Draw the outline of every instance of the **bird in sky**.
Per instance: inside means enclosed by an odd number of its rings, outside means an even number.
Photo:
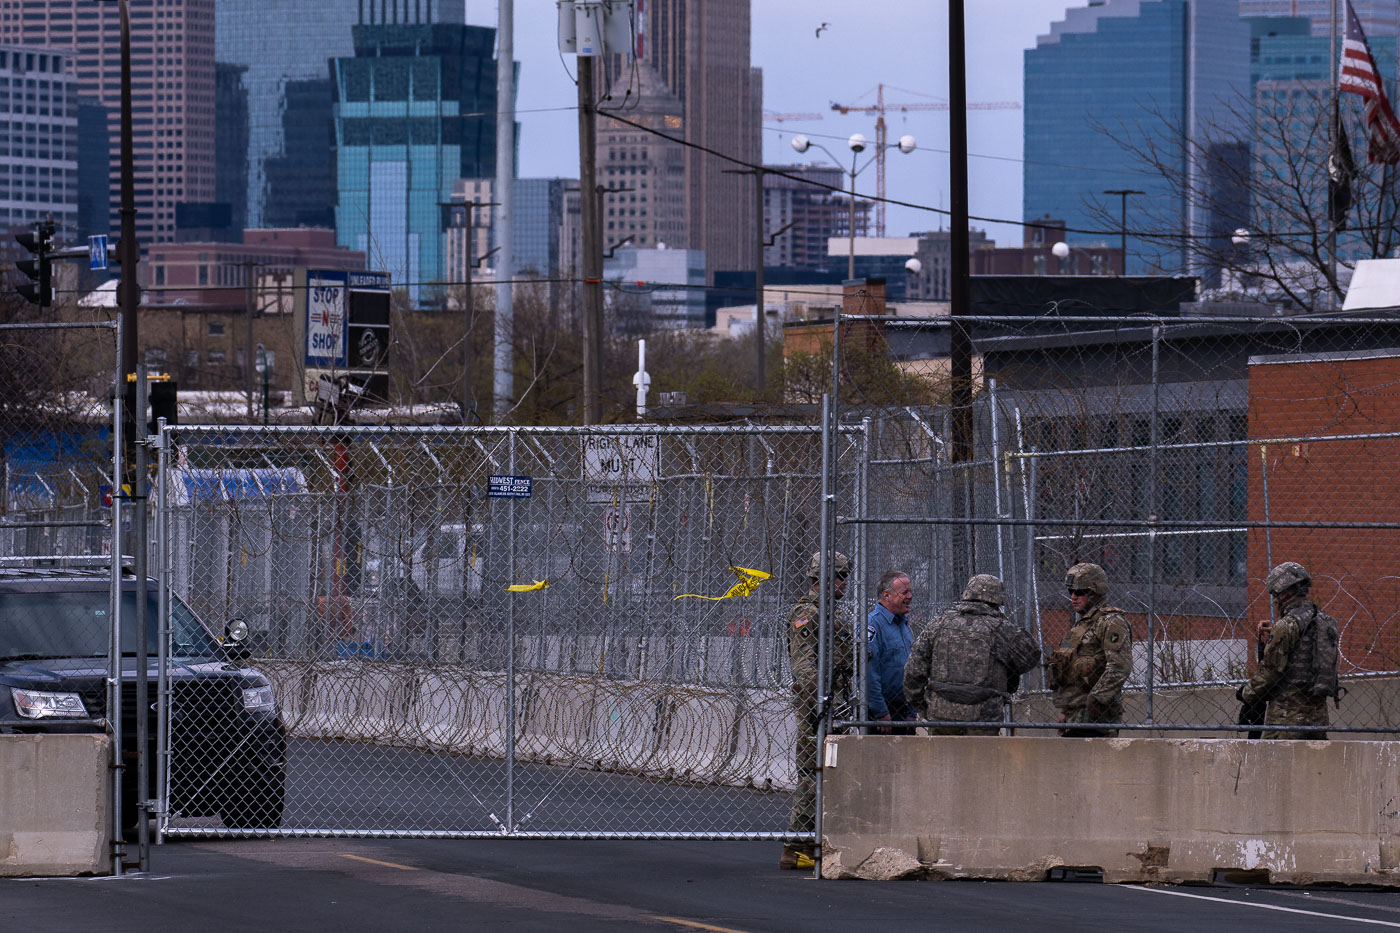
[[[829,22],[824,22],[816,29],[815,34],[818,39],[822,32],[829,27]]]

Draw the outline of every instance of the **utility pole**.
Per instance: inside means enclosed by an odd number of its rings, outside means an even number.
[[[246,394],[248,423],[253,424],[255,416],[255,403],[254,326],[254,319],[256,312],[256,300],[255,273],[258,263],[246,260],[243,264],[245,277],[246,307],[245,359],[246,367]]]
[[[598,424],[601,420],[601,360],[603,323],[601,229],[598,188],[596,178],[596,113],[593,100],[594,65],[592,56],[581,54],[577,56],[578,104],[579,114],[580,197],[583,288],[583,401],[582,424]]]
[[[515,104],[513,48],[513,0],[498,0],[497,96],[495,197],[496,203],[495,228],[499,254],[495,293],[493,410],[495,424],[504,422],[514,403],[513,278],[513,200]]]
[[[123,327],[122,366],[119,389],[123,389],[135,377],[138,355],[138,311],[140,299],[137,271],[139,252],[135,229],[134,158],[130,34],[128,0],[119,0],[121,39],[120,143],[121,153],[121,237],[119,247],[119,260],[121,264],[119,299]]]
[[[955,463],[972,459],[971,374],[971,342],[965,318],[970,311],[970,244],[968,224],[969,204],[968,188],[964,10],[964,0],[949,0],[949,40],[950,194],[950,300],[950,315],[952,319],[950,354],[952,423],[952,458]]]
[[[764,177],[767,171],[761,166],[751,169],[724,169],[723,174],[753,175],[755,180],[757,212],[755,246],[755,308],[756,370],[755,387],[761,399],[766,386],[766,321],[764,297],[765,282],[764,277],[764,257],[766,244],[765,229]]]
[[[766,315],[765,292],[765,227],[764,168],[760,165],[753,170],[756,191],[755,292],[756,387],[760,402],[764,398],[766,389]]]

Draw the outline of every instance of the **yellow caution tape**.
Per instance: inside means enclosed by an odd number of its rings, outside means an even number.
[[[699,594],[683,594],[676,596],[673,600],[683,598],[697,598],[714,601],[751,595],[766,580],[772,578],[770,573],[743,567],[731,566],[730,568],[739,578],[739,582],[734,585],[722,596],[706,596]]]
[[[548,580],[537,580],[530,584],[513,584],[508,586],[507,590],[511,592],[525,592],[538,591],[547,588],[550,584]]]

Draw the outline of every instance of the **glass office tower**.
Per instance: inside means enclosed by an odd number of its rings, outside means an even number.
[[[1207,216],[1203,198],[1191,198],[1114,138],[1167,155],[1167,171],[1201,191],[1211,182],[1187,161],[1185,140],[1219,145],[1232,135],[1244,140],[1249,100],[1249,29],[1239,15],[1239,0],[1109,0],[1070,11],[1024,55],[1024,124],[1023,217],[1028,220],[1047,216],[1065,221],[1070,231],[1069,244],[1116,242],[1120,199],[1106,190],[1136,189],[1145,193],[1128,196],[1127,228],[1175,236],[1206,236],[1221,225]],[[1160,237],[1127,239],[1127,272],[1202,273],[1179,243]]]
[[[375,23],[354,26],[355,58],[341,57],[332,61],[337,184],[336,231],[339,245],[367,252],[369,266],[389,273],[395,287],[405,287],[416,302],[423,288],[434,288],[444,281],[444,202],[449,202],[456,178],[489,177],[495,174],[496,69],[494,29],[450,24]]]
[[[351,28],[360,20],[355,2],[308,3],[303,0],[220,0],[215,9],[216,58],[219,62],[244,66],[243,83],[248,99],[248,118],[246,215],[248,227],[263,227],[267,190],[266,162],[283,154],[285,97],[288,83],[328,77],[328,59],[353,55]]]

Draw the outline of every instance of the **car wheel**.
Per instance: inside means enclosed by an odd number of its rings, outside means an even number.
[[[230,790],[231,798],[223,803],[220,809],[221,819],[227,829],[275,829],[281,826],[283,815],[285,792],[283,776],[279,774],[258,777]]]

